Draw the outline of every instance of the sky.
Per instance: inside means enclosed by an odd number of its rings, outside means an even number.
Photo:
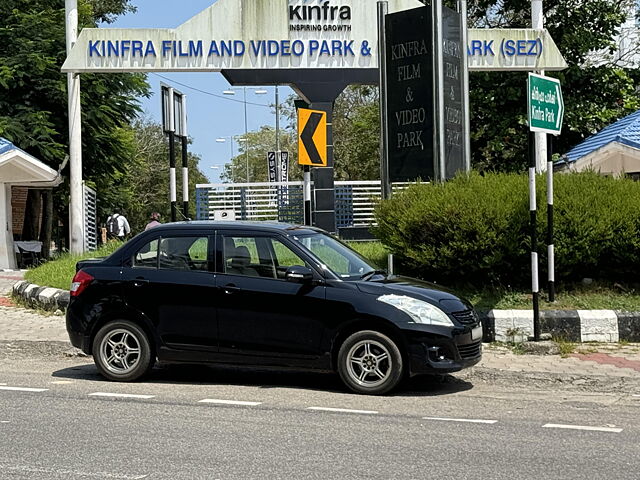
[[[172,86],[187,96],[188,132],[193,141],[190,151],[201,156],[200,169],[212,183],[218,183],[223,164],[230,161],[232,148],[230,137],[244,134],[245,130],[243,91],[240,87],[233,96],[222,93],[231,87],[221,73],[205,72],[164,73],[148,73],[148,81],[151,87],[152,95],[149,99],[142,98],[141,103],[147,117],[161,124],[160,83]],[[134,0],[130,2],[137,7],[137,12],[120,17],[112,24],[103,26],[105,28],[175,28],[213,4],[217,0],[190,0],[178,2],[174,0]],[[275,104],[275,89],[272,85],[262,87],[246,87],[248,131],[253,131],[264,125],[275,126],[275,114],[269,106]],[[290,88],[280,86],[279,95],[281,102],[293,92]],[[254,90],[267,90],[267,94],[256,94]],[[234,141],[233,150],[237,155],[237,145]],[[225,143],[215,141],[225,137]]]

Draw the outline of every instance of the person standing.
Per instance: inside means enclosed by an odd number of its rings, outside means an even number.
[[[145,231],[158,226],[161,225],[160,218],[160,213],[156,212],[151,213],[151,214],[149,223],[145,226]]]
[[[122,241],[124,241],[126,237],[131,231],[129,223],[125,216],[120,214],[119,211],[115,211],[113,214],[108,217],[107,222],[107,232],[110,238],[116,238]]]

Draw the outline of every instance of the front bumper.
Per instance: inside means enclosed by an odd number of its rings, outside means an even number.
[[[409,366],[411,375],[422,374],[453,373],[477,364],[482,358],[482,326],[478,324],[461,329],[453,329],[448,332],[444,331],[433,333],[412,332],[409,336]]]

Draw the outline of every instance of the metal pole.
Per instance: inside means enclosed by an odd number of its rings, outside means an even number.
[[[554,234],[554,228],[553,205],[554,201],[553,180],[553,164],[552,160],[553,140],[553,136],[548,135],[547,168],[547,215],[548,219],[547,234],[548,266],[548,298],[549,302],[555,302],[555,267]]]
[[[547,146],[547,134],[540,132],[535,132],[535,140],[536,170],[538,174],[546,170]],[[531,0],[532,22],[532,28],[539,30],[544,30],[543,0]],[[540,70],[535,73],[542,75],[545,74],[544,70]]]
[[[246,87],[243,87],[244,99],[244,112],[245,134],[245,149],[246,171],[246,181],[248,184],[250,180],[249,173],[249,160],[248,149],[249,145],[248,136],[247,113]]]
[[[387,66],[386,57],[386,17],[388,10],[388,1],[378,1],[377,5],[378,33],[378,53],[379,75],[379,89],[380,123],[381,130],[380,141],[380,159],[381,194],[383,200],[390,198],[392,194],[392,188],[389,175],[388,126],[388,115],[387,117],[388,103]],[[393,255],[388,253],[387,262],[387,270],[389,274],[393,274]]]
[[[443,16],[442,9],[442,0],[432,0],[432,4],[434,36],[434,53],[436,72],[436,83],[435,87],[436,97],[436,106],[435,110],[436,116],[437,163],[436,176],[437,180],[444,182],[446,178],[445,159],[445,123],[444,100],[444,63],[442,51],[443,37],[443,33],[442,20]]]
[[[303,188],[304,210],[304,224],[309,226],[312,225],[311,212],[311,179],[310,166],[305,165],[303,168]]]
[[[275,88],[275,112],[276,116],[275,121],[276,145],[276,152],[280,152],[279,126],[279,92],[278,85],[276,85]]]
[[[181,120],[182,126],[182,157],[183,179],[183,215],[185,219],[189,218],[189,185],[188,162],[188,139],[187,126],[186,103],[186,95],[182,95],[182,111],[181,109],[182,116]]]
[[[168,130],[169,140],[170,180],[170,192],[171,214],[171,218],[172,222],[177,222],[176,189],[176,163],[175,140],[175,130],[174,89],[170,87],[168,90],[168,104],[169,132]]]
[[[387,91],[388,87],[386,77],[387,70],[386,55],[385,18],[388,11],[388,5],[387,1],[377,1],[378,30],[378,53],[379,75],[379,88],[380,122],[381,129],[380,142],[380,170],[382,199],[389,199],[392,193],[389,175],[389,161],[388,144]]]
[[[68,73],[67,77],[68,95],[69,150],[70,168],[70,200],[69,211],[70,223],[69,227],[70,251],[75,254],[84,252],[85,247],[84,242],[85,236],[84,232],[85,228],[83,213],[83,207],[84,201],[82,183],[82,143],[81,118],[80,75],[74,73]],[[77,0],[65,0],[66,38],[66,51],[68,56],[77,39],[78,25],[78,15]]]
[[[539,302],[538,267],[537,240],[537,231],[536,233],[537,221],[536,182],[535,141],[534,132],[529,132],[529,155],[530,159],[529,172],[530,217],[531,237],[531,261],[532,283],[533,311],[533,319],[534,341],[540,341]]]
[[[462,98],[463,110],[463,126],[464,144],[463,142],[465,166],[468,173],[471,169],[471,157],[470,134],[470,111],[469,88],[469,75],[467,50],[466,45],[468,44],[467,15],[467,0],[459,0],[458,8],[461,16],[462,46],[462,58],[463,68],[462,72],[463,86],[463,94]]]

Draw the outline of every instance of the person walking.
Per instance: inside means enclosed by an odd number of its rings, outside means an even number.
[[[156,212],[151,213],[151,214],[149,223],[145,226],[145,231],[158,226],[161,225],[160,218],[160,213]]]
[[[120,214],[120,212],[116,210],[113,214],[108,217],[107,222],[107,233],[110,238],[116,238],[122,241],[124,241],[126,237],[131,231],[129,223],[125,216]]]

